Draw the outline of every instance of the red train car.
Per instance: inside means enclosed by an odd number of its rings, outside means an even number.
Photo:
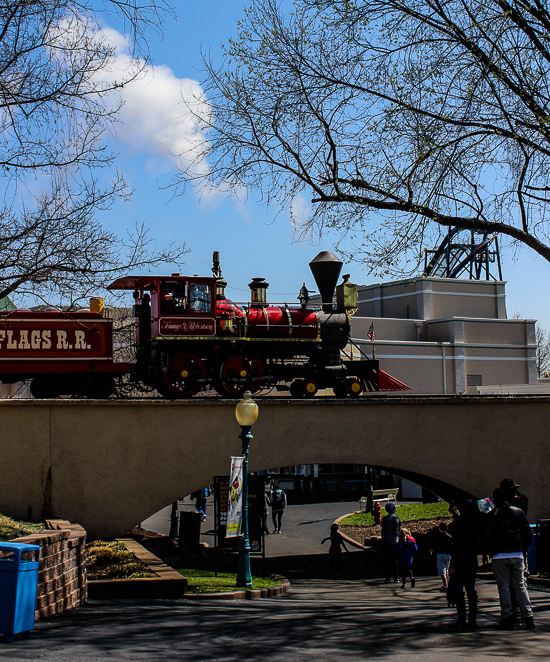
[[[65,312],[53,308],[42,311],[16,310],[0,313],[0,381],[7,383],[31,380],[31,392],[36,398],[55,397],[62,395],[76,395],[101,398],[108,397],[115,392],[115,378],[129,372],[131,365],[113,363],[112,321],[103,317],[101,313],[87,311]]]

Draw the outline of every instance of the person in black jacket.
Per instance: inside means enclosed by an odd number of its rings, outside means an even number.
[[[499,487],[493,494],[493,500],[496,507],[488,514],[488,542],[493,572],[498,589],[501,613],[500,629],[513,629],[514,621],[512,602],[512,591],[515,595],[520,607],[521,615],[525,622],[527,629],[534,629],[535,625],[529,597],[524,580],[524,558],[531,542],[531,530],[527,519],[523,510],[510,505],[506,499],[506,492]]]
[[[454,521],[451,528],[452,538],[450,570],[451,579],[448,594],[448,601],[456,603],[457,615],[457,620],[450,626],[455,628],[473,630],[477,628],[477,594],[475,588],[475,584],[478,566],[478,554],[481,546],[482,532],[481,516],[476,501],[469,499],[460,503],[458,508],[459,514]],[[468,601],[468,622],[466,622],[466,602],[464,596],[465,589]]]

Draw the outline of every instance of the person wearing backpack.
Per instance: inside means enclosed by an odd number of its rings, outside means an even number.
[[[274,533],[281,533],[281,525],[282,517],[287,505],[287,498],[285,492],[277,484],[273,490],[271,503],[272,509],[272,519],[274,527]]]
[[[496,507],[488,514],[488,542],[494,576],[498,589],[501,612],[501,620],[498,627],[504,630],[512,630],[514,625],[514,617],[512,603],[512,592],[515,594],[527,629],[535,629],[535,625],[530,601],[524,579],[524,559],[531,542],[531,530],[525,514],[521,509],[510,505],[506,499],[506,493],[500,487],[493,492],[493,501]]]
[[[197,512],[201,515],[201,521],[206,520],[206,509],[207,499],[209,495],[209,491],[208,487],[199,490],[192,494],[191,498],[195,500],[195,508]]]

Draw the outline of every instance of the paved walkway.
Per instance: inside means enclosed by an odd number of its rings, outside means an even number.
[[[321,540],[328,536],[331,524],[339,517],[355,510],[358,504],[351,502],[337,502],[335,503],[320,503],[289,507],[284,514],[282,522],[282,533],[266,536],[266,567],[268,571],[279,572],[290,578],[328,576],[328,542],[321,546]],[[350,547],[351,553],[344,558],[348,566],[352,571],[354,577],[377,576],[368,570],[368,559],[363,552]],[[170,507],[164,509],[148,520],[142,523],[142,527],[167,535],[170,527]],[[213,500],[211,496],[207,505],[207,519],[202,526],[201,541],[214,546]],[[186,499],[186,503],[179,506],[180,510],[194,510],[193,502]],[[268,527],[271,532],[274,528],[269,516]],[[259,566],[259,559],[251,560]]]
[[[369,555],[360,551],[351,552],[347,558],[351,579],[330,580],[327,571],[327,549],[319,545],[334,518],[354,508],[342,503],[289,508],[283,519],[283,534],[268,536],[268,563],[284,565],[292,586],[291,592],[277,598],[231,602],[207,600],[113,601],[92,601],[86,606],[37,623],[31,639],[0,645],[0,661],[24,660],[62,662],[117,660],[144,662],[165,660],[242,662],[246,660],[274,662],[298,662],[388,660],[395,662],[485,662],[489,660],[504,662],[547,660],[549,656],[550,594],[531,589],[537,627],[535,631],[498,632],[493,627],[498,620],[498,601],[495,584],[487,581],[477,582],[480,599],[479,630],[473,633],[455,632],[446,627],[454,620],[455,612],[448,608],[436,577],[420,577],[414,590],[383,584],[380,579],[369,579],[371,564]],[[159,519],[164,527],[166,517],[161,514]]]
[[[547,593],[532,592],[538,629],[534,631],[497,632],[491,628],[499,616],[494,584],[480,582],[478,588],[481,600],[480,630],[474,633],[454,633],[446,627],[453,617],[433,578],[421,578],[414,590],[403,590],[374,580],[360,581],[301,580],[293,582],[292,590],[283,596],[249,602],[185,601],[94,601],[84,607],[38,623],[31,639],[0,645],[0,659],[66,662],[107,660],[150,661],[171,660],[240,662],[244,660],[278,662],[296,662],[388,660],[395,662],[444,662],[497,660],[501,662],[548,660],[550,621]]]

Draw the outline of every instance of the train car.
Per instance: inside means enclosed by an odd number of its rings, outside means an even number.
[[[342,284],[335,287],[343,264],[331,252],[320,253],[310,264],[322,298],[321,309],[310,307],[308,292],[304,286],[300,292],[300,306],[267,303],[268,283],[262,278],[254,278],[250,284],[250,303],[234,304],[225,294],[226,282],[223,278],[216,251],[211,277],[190,277],[174,273],[170,277],[150,276],[127,276],[116,280],[108,289],[133,291],[137,352],[133,378],[155,388],[166,398],[188,398],[204,390],[213,390],[225,397],[239,397],[246,389],[254,393],[271,389],[290,392],[293,397],[313,397],[319,389],[332,389],[336,396],[358,396],[365,390],[379,390],[379,368],[377,360],[352,360],[341,356],[350,342],[350,314],[357,306],[357,288],[345,278]],[[332,301],[336,290],[336,305]]]
[[[107,398],[115,392],[115,379],[129,372],[130,363],[113,363],[112,321],[103,317],[99,304],[95,299],[97,310],[66,312],[51,308],[44,311],[16,310],[0,313],[0,379],[4,384],[31,380],[31,392],[34,397],[41,398],[56,397],[60,395],[72,395],[96,398]]]

